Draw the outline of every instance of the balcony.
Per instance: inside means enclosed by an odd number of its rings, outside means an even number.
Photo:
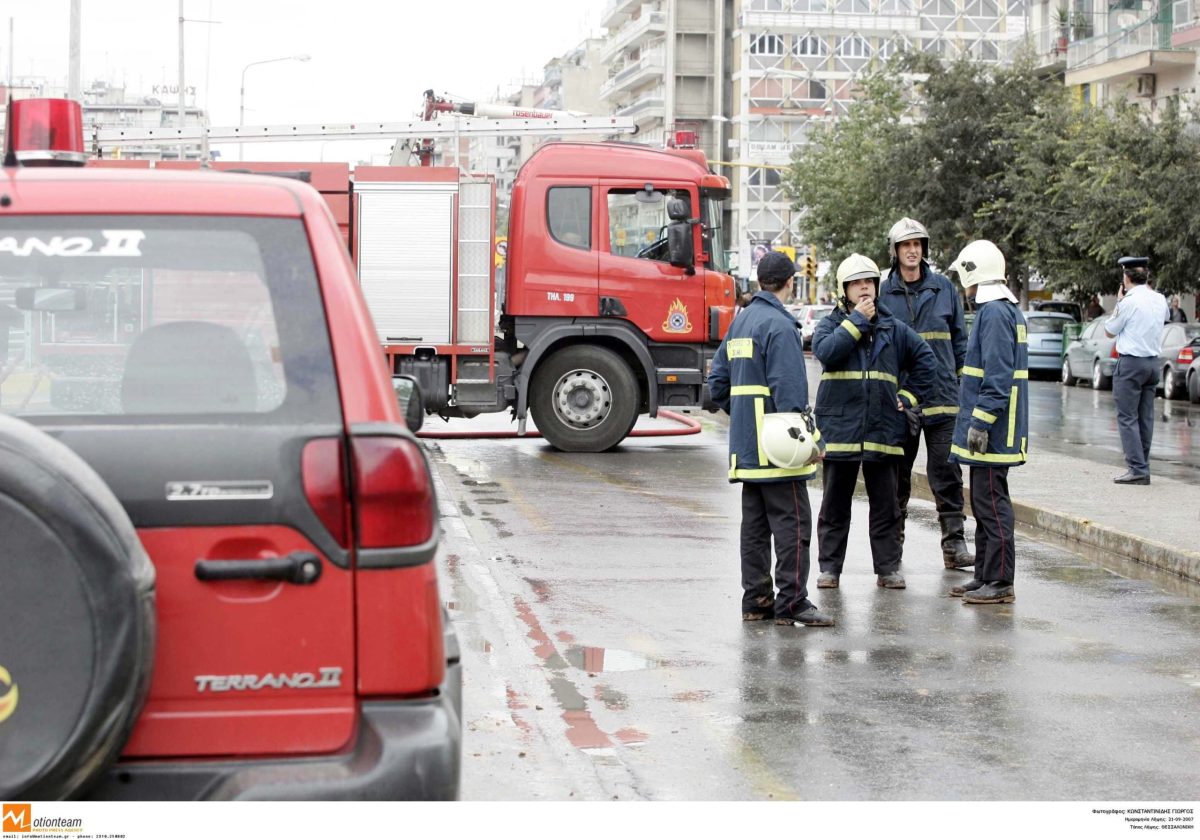
[[[609,0],[602,13],[599,25],[608,29],[617,28],[627,20],[631,12],[638,7],[640,0]]]
[[[610,63],[623,51],[655,37],[661,39],[666,33],[666,13],[659,11],[655,11],[652,5],[642,4],[640,16],[632,20],[610,35],[602,49],[600,59],[604,63]]]
[[[626,66],[601,87],[599,95],[601,100],[605,100],[623,91],[633,90],[652,79],[661,78],[665,72],[665,49],[656,49],[644,53],[639,60]]]
[[[888,14],[873,15],[818,12],[762,12],[746,11],[741,15],[741,27],[755,32],[761,31],[776,34],[805,34],[810,31],[851,32],[864,34],[877,33],[884,34],[918,32],[920,27],[919,14],[915,11],[904,14]]]
[[[629,117],[639,120],[651,116],[660,116],[664,113],[665,93],[663,87],[659,86],[647,90],[631,103],[620,108],[614,113],[618,117]]]
[[[1126,10],[1108,15],[1114,24],[1103,34],[1072,42],[1068,47],[1065,80],[1066,85],[1078,85],[1127,79],[1140,74],[1161,72],[1173,69],[1194,67],[1197,53],[1191,49],[1178,49],[1171,47],[1172,26],[1170,20],[1152,16],[1148,13]]]
[[[1194,46],[1200,42],[1200,0],[1175,0],[1172,4],[1174,25],[1171,40],[1171,46],[1175,47]]]
[[[1033,55],[1035,67],[1042,72],[1060,72],[1066,68],[1067,40],[1061,34],[1061,28],[1053,26],[1029,31],[1005,41],[999,42],[1001,63],[1010,64],[1023,52],[1028,52]]]

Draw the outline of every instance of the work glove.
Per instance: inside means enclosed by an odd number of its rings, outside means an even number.
[[[989,436],[986,430],[973,427],[968,429],[967,438],[968,449],[971,454],[981,454],[986,452]]]
[[[920,412],[914,407],[908,407],[899,399],[897,399],[897,406],[898,410],[904,413],[907,425],[909,437],[919,435],[922,423],[922,418]]]

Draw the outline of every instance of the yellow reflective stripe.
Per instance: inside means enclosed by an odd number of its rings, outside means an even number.
[[[922,339],[929,340],[951,340],[951,334],[948,332],[923,332],[919,334]]]
[[[755,400],[755,412],[756,436],[758,463],[763,465],[769,462],[762,443],[762,439],[764,410],[764,401],[762,397],[757,397]]]
[[[961,375],[980,377],[984,377],[984,372],[982,368],[970,367],[965,367],[961,369]],[[1028,379],[1028,370],[1016,370],[1013,374],[1013,379]]]
[[[859,329],[851,322],[848,317],[841,322],[841,326],[847,330],[855,339],[856,341],[861,339],[862,335]]]
[[[905,454],[903,448],[895,446],[867,441],[863,445],[863,450],[879,452],[886,454],[903,456]]]
[[[987,453],[977,454],[969,452],[966,448],[956,445],[952,445],[951,450],[952,453],[964,458],[988,463],[1007,464],[1022,463],[1025,459],[1024,453]]]
[[[964,368],[959,368],[956,374],[959,378],[960,377],[962,376],[964,372]]]
[[[1026,380],[1029,378],[1029,374],[1028,370],[1016,370],[1013,375],[1014,379],[1022,380],[1022,379]]]
[[[1018,399],[1018,388],[1015,384],[1011,389],[1011,395],[1008,412],[1007,446],[1010,447],[1014,446]]]
[[[1019,324],[1016,327],[1016,339],[1018,343],[1027,343],[1027,329],[1025,325]]]
[[[737,385],[731,387],[731,396],[770,396],[770,390],[768,386],[762,385]]]
[[[731,468],[728,476],[732,479],[758,479],[781,478],[801,478],[815,475],[817,465],[814,464],[795,469],[772,468],[766,469],[741,469]]]
[[[924,416],[928,416],[952,414],[956,414],[960,411],[958,406],[935,406],[931,407],[926,407],[921,410],[921,412]]]
[[[730,338],[727,343],[727,355],[729,359],[742,358],[748,359],[753,358],[753,340],[750,338]]]
[[[856,443],[827,443],[826,448],[826,452],[862,452],[862,444]]]
[[[982,420],[989,424],[996,423],[997,417],[992,414],[977,408],[972,411],[972,417],[978,419]]]
[[[914,394],[906,390],[902,389],[898,391],[898,397],[904,397],[908,399],[911,407],[916,407],[918,401]]]
[[[888,381],[894,384],[898,385],[898,381],[897,377],[889,373],[871,370],[872,371],[868,371],[868,378],[878,380]]]
[[[864,378],[863,371],[840,371],[838,372],[823,372],[821,375],[821,380],[860,380]]]

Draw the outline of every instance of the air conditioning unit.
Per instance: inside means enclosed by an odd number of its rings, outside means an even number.
[[[1139,74],[1137,78],[1136,90],[1137,96],[1149,98],[1155,96],[1156,80],[1155,73]]]

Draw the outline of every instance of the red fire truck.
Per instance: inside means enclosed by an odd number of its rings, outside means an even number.
[[[705,373],[735,311],[735,285],[725,269],[720,204],[730,193],[727,179],[711,173],[703,153],[693,148],[657,148],[621,142],[549,142],[538,149],[518,172],[510,197],[506,268],[498,279],[493,257],[497,212],[495,181],[450,167],[360,166],[351,173],[346,163],[219,163],[214,168],[304,172],[327,201],[346,238],[391,371],[416,377],[430,413],[463,417],[512,409],[522,435],[530,412],[540,431],[553,446],[566,451],[605,451],[626,438],[641,413],[655,416],[661,407],[694,407],[706,403]],[[429,126],[416,122],[411,137],[433,133]]]

